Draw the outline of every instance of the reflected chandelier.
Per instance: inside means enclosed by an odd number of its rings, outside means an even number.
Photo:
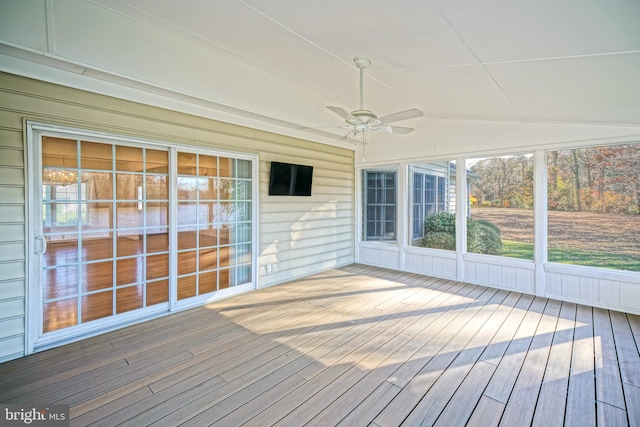
[[[78,180],[77,172],[72,170],[52,169],[45,168],[42,172],[42,180],[44,184],[65,186],[69,185],[76,184]]]

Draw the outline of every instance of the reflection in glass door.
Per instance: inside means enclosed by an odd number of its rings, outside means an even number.
[[[42,234],[47,243],[42,262],[41,288],[42,292],[42,332],[47,333],[159,304],[169,302],[169,226],[168,219],[169,197],[168,187],[169,165],[168,151],[163,150],[43,136],[41,140],[41,192]]]
[[[186,152],[177,152],[177,298],[181,300],[205,294],[246,283],[251,282],[252,244],[252,226],[251,222],[252,202],[252,193],[251,184],[252,172],[251,161]]]

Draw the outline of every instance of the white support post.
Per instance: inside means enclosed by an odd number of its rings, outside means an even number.
[[[409,166],[406,164],[401,164],[398,166],[397,179],[397,223],[396,237],[399,249],[398,268],[400,271],[404,271],[405,267],[405,250],[408,245],[408,240],[410,231],[408,226],[409,222],[409,193],[410,189],[408,173]]]
[[[547,175],[546,154],[544,150],[536,150],[534,154],[534,251],[535,273],[535,294],[541,296],[545,296],[545,277],[544,266],[547,262],[547,236],[548,232],[547,219]]]
[[[467,221],[467,211],[468,195],[466,189],[467,182],[466,175],[466,165],[464,157],[456,159],[456,279],[463,282],[465,277],[464,254],[466,253],[467,241],[467,235],[466,231]]]

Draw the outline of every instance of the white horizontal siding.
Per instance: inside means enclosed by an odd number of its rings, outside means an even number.
[[[3,301],[15,299],[21,299],[25,297],[25,282],[24,278],[14,280],[9,280],[3,279],[0,283],[0,301]]]
[[[9,147],[0,147],[0,166],[7,166],[15,168],[19,171],[19,169],[24,167],[24,155],[23,150]]]
[[[2,320],[4,320],[21,316],[24,316],[24,298],[20,297],[17,298],[7,299],[0,301],[0,313],[2,313]]]
[[[6,187],[0,185],[0,200],[12,200],[16,203],[22,204],[23,207],[25,202],[25,197],[24,188],[16,187]]]
[[[0,244],[0,263],[3,263],[7,261],[13,261],[17,260],[24,259],[24,255],[26,250],[24,242],[8,242]]]
[[[6,338],[1,341],[2,349],[2,355],[0,358],[0,363],[13,359],[20,357],[24,354],[24,333],[18,335]]]
[[[4,319],[0,321],[0,339],[4,339],[9,338],[15,336],[23,335],[25,331],[25,324],[24,320],[22,316],[18,316],[16,317]]]
[[[14,357],[24,351],[26,316],[25,296],[26,258],[25,228],[26,220],[24,151],[22,146],[16,146],[18,140],[22,144],[20,129],[8,127],[0,128],[0,361]],[[0,125],[16,124],[15,120],[8,120],[6,115]]]
[[[25,207],[23,203],[19,203],[14,205],[6,204],[0,205],[0,222],[7,222],[14,223],[22,221],[25,217]]]
[[[260,174],[260,232],[259,286],[264,287],[302,277],[315,272],[354,262],[354,174],[353,159],[328,152],[313,153],[296,147],[276,153],[266,153],[261,157]],[[313,166],[312,195],[307,197],[285,196],[268,196],[270,167],[272,161],[301,164]]]

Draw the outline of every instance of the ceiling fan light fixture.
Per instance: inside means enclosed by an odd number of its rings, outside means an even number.
[[[368,110],[356,110],[352,112],[351,111],[351,115],[360,121],[360,123],[367,123],[373,120],[377,119],[377,117],[372,111]]]

